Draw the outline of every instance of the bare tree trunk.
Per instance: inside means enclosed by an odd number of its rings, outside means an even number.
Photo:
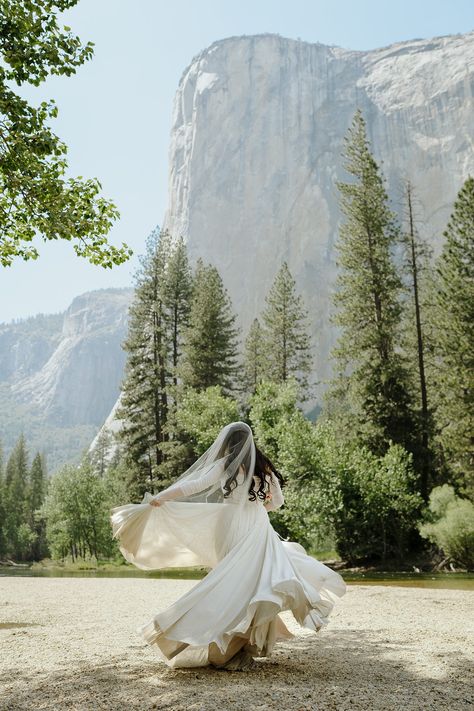
[[[413,189],[411,183],[407,181],[406,188],[406,194],[409,224],[410,258],[410,264],[415,314],[417,345],[418,365],[421,399],[421,430],[423,459],[420,470],[420,493],[424,500],[428,500],[428,489],[429,463],[428,459],[429,443],[429,416],[427,390],[424,356],[424,344],[421,320],[421,313],[419,293],[419,281],[415,231],[413,209]]]

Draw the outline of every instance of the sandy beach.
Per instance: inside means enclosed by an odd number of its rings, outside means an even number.
[[[272,658],[258,660],[255,670],[244,672],[217,671],[212,669],[171,670],[160,660],[155,650],[137,636],[135,629],[198,582],[190,580],[1,577],[0,582],[0,710],[114,709],[168,709],[173,711],[244,710],[332,710],[469,709],[473,704],[474,592],[362,585],[350,585],[345,596],[336,603],[329,625],[318,633],[300,629],[289,611],[283,618],[297,638],[276,644]]]

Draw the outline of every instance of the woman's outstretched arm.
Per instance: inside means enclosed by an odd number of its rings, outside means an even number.
[[[212,465],[209,471],[204,476],[191,480],[173,484],[169,487],[156,495],[149,503],[153,506],[159,506],[161,503],[197,493],[216,482],[220,479],[222,472],[222,461]]]

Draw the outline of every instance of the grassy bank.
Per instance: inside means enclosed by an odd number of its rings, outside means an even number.
[[[342,561],[335,551],[312,551],[313,556],[341,574],[347,584],[373,584],[398,585],[414,587],[434,587],[458,589],[474,589],[474,573],[457,569],[433,570],[433,560],[424,560],[408,561],[402,566],[395,563],[349,566],[347,561]],[[113,560],[66,560],[60,561],[47,559],[37,562],[8,565],[0,565],[0,576],[51,577],[92,577],[125,578],[130,577],[182,579],[202,579],[210,569],[203,567],[172,568],[150,571],[140,570],[121,557]]]
[[[143,571],[124,560],[120,561],[116,560],[82,560],[70,561],[72,560],[59,561],[47,559],[38,562],[34,562],[28,567],[31,574],[53,574],[64,575],[75,574],[79,575],[88,573],[100,575],[101,574],[108,575],[115,574],[120,575],[160,577],[169,578],[198,579],[204,577],[209,569],[202,567],[176,568],[170,568],[154,571]]]

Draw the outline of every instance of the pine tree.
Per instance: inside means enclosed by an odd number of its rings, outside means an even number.
[[[308,378],[312,368],[311,345],[307,322],[308,314],[303,304],[302,298],[296,292],[296,284],[285,261],[276,276],[274,282],[266,299],[266,308],[262,316],[265,328],[265,374],[267,379],[276,383],[284,383],[292,376],[299,383],[301,400],[307,399],[310,393]]]
[[[43,465],[40,453],[38,452],[34,458],[30,469],[29,482],[28,510],[31,517],[31,521],[33,522],[33,515],[36,510],[39,509],[43,502],[45,493],[45,474],[43,470]]]
[[[399,351],[401,308],[400,299],[402,284],[392,259],[392,250],[398,239],[398,229],[395,216],[390,209],[382,175],[370,151],[363,115],[357,110],[345,141],[345,168],[352,177],[351,182],[338,182],[341,198],[341,206],[346,219],[341,227],[337,245],[339,274],[337,278],[334,302],[338,309],[330,320],[341,327],[341,333],[332,355],[337,364],[337,372],[326,395],[326,400],[340,400],[347,415],[350,431],[376,454],[384,454],[391,440],[413,450],[411,436],[413,423],[406,365]]]
[[[404,311],[404,324],[405,350],[412,365],[410,370],[413,374],[413,399],[416,403],[417,427],[417,445],[414,454],[414,465],[420,476],[420,492],[424,500],[427,501],[429,492],[434,484],[435,455],[433,442],[434,434],[434,426],[432,409],[429,402],[427,371],[428,360],[432,347],[429,328],[427,323],[426,280],[430,270],[432,251],[428,244],[421,238],[417,228],[417,221],[415,212],[416,198],[412,184],[408,179],[403,186],[403,197],[405,217],[405,227],[401,234],[401,243],[403,247],[403,270],[406,281],[407,298]]]
[[[5,493],[4,470],[3,447],[1,440],[0,442],[0,556],[3,556],[6,550],[5,531],[5,517],[6,513],[5,502]]]
[[[257,385],[265,378],[265,358],[266,350],[264,329],[256,317],[250,327],[244,346],[244,356],[243,371],[242,388],[244,392],[250,395],[254,395]]]
[[[459,192],[444,235],[445,241],[442,251],[437,261],[433,292],[436,366],[435,372],[437,401],[436,416],[440,442],[457,483],[464,492],[474,495],[474,178],[469,176]]]
[[[184,385],[199,390],[215,385],[221,385],[224,394],[230,394],[235,389],[236,359],[239,332],[235,325],[236,316],[232,313],[232,305],[228,293],[216,268],[211,265],[205,265],[201,257],[197,263],[193,283],[193,288],[189,318],[189,324],[184,335],[183,362],[180,372]]]
[[[188,258],[186,246],[182,237],[174,245],[169,258],[164,285],[164,302],[168,318],[171,342],[171,362],[173,373],[173,383],[176,387],[178,383],[178,364],[182,355],[183,341],[183,332],[188,323],[192,290],[192,274]]]
[[[25,553],[22,536],[22,525],[26,524],[28,511],[28,455],[25,438],[22,432],[7,461],[5,476],[5,523],[4,530],[6,541],[7,554],[14,558],[19,559],[23,558]]]
[[[135,276],[136,285],[134,299],[129,310],[128,336],[122,345],[128,354],[117,417],[124,420],[124,426],[119,432],[130,466],[130,492],[132,496],[141,496],[147,491],[153,491],[157,484],[158,469],[163,459],[162,444],[166,437],[165,427],[168,414],[168,396],[167,389],[170,379],[169,355],[170,343],[164,301],[164,286],[166,275],[166,267],[171,247],[171,238],[167,232],[155,229],[147,240],[145,255],[140,258],[140,268]]]
[[[179,379],[180,367],[184,344],[184,334],[189,322],[193,282],[193,278],[188,258],[186,245],[183,239],[179,238],[173,245],[169,258],[164,283],[164,303],[166,312],[170,343],[170,368],[172,376],[170,385],[168,389],[168,414],[164,429],[166,436],[161,447],[163,455],[162,461],[158,467],[160,482],[166,487],[176,476],[176,472],[187,468],[187,462],[186,458],[188,450],[181,431],[177,421],[177,413],[184,396],[185,388]]]
[[[40,511],[45,499],[46,491],[46,473],[44,469],[41,455],[38,451],[34,458],[30,469],[27,508],[28,506],[28,524],[35,535],[35,540],[32,546],[31,553],[32,560],[39,560],[47,554],[46,533],[46,522],[44,517]]]
[[[114,434],[105,426],[103,426],[98,434],[93,446],[93,451],[87,454],[88,455],[91,467],[95,474],[101,478],[105,476],[107,469],[111,462],[111,451],[114,444]]]

